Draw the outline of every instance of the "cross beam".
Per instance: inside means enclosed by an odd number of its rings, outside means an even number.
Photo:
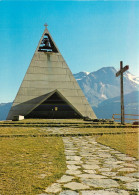
[[[120,70],[116,73],[116,77],[121,76],[121,80],[120,78],[121,82],[121,124],[124,124],[125,120],[124,122],[124,99],[123,84],[123,73],[129,69],[129,67],[127,64],[124,68],[123,65],[123,61],[120,61]]]
[[[116,77],[117,77],[123,73],[130,68],[129,67],[127,64],[125,67],[121,69],[120,67],[120,70],[116,73]],[[121,60],[121,62],[122,62],[122,61]]]

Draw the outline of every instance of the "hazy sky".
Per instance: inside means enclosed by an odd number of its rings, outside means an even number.
[[[5,102],[12,101],[15,97],[21,83],[31,60],[40,38],[44,30],[44,23],[48,23],[48,29],[72,72],[75,73],[83,71],[93,72],[105,66],[114,66],[118,71],[120,60],[123,60],[125,66],[129,63],[130,69],[129,71],[139,77],[138,67],[139,63],[139,1],[19,1],[0,1],[0,103]]]

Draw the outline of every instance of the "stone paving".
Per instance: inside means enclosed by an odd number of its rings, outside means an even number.
[[[58,180],[53,184],[46,188],[44,193],[40,195],[50,195],[54,194],[65,195],[130,195],[139,194],[138,189],[139,191],[139,179],[138,166],[139,162],[134,158],[121,153],[109,147],[100,144],[96,142],[94,137],[88,136],[82,137],[64,137],[63,140],[65,146],[65,150],[67,169],[66,173]]]

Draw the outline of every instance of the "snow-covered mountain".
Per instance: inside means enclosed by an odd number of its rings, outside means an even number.
[[[120,100],[120,96],[112,98],[111,98],[100,103],[97,107],[93,107],[93,109],[95,113],[98,118],[103,118],[108,119],[112,118],[112,115],[115,114],[119,114],[121,113]],[[125,114],[128,114],[139,115],[139,91],[135,91],[125,95],[124,98],[124,106]],[[136,116],[127,116],[124,118],[130,118],[134,119],[138,117]],[[120,118],[120,116],[117,117]],[[128,122],[130,122],[129,120]],[[133,122],[132,120],[131,122]]]
[[[89,73],[90,72],[80,72],[74,75],[75,78],[79,84],[85,95],[91,105],[99,118],[111,118],[113,113],[120,113],[120,78],[115,76],[115,75],[117,71],[114,67],[106,67],[102,68],[97,71]],[[138,98],[138,95],[139,77],[137,77],[133,75],[128,71],[127,70],[124,74],[124,93],[128,95],[126,97],[125,95],[125,107],[129,114],[131,113],[135,114],[139,107],[137,96]],[[5,120],[8,113],[12,104],[13,103],[6,103],[4,104],[0,104],[0,120]],[[128,101],[126,101],[127,97]]]
[[[133,86],[135,84],[139,85],[139,77],[137,77],[132,74],[128,71],[124,73],[124,77],[128,79],[129,81],[133,83]]]
[[[103,67],[97,71],[89,73],[87,72],[80,72],[76,74],[74,74],[75,79],[76,79],[84,93],[88,100],[91,105],[92,106],[96,106],[103,101],[114,97],[120,96],[120,77],[116,77],[115,75],[117,71],[114,67]],[[138,90],[139,82],[139,77],[137,77],[133,75],[128,71],[127,70],[124,74],[124,93],[127,94],[133,92],[131,91],[136,91]]]
[[[82,80],[84,78],[91,73],[89,72],[80,72],[76,74],[74,74],[75,79],[78,81],[78,80]]]

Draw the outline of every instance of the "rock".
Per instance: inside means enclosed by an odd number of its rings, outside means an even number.
[[[67,164],[73,164],[74,166],[74,164],[78,165],[84,163],[81,161],[66,161]]]
[[[123,176],[115,176],[117,177],[113,177],[113,179],[118,179],[124,182],[135,182],[137,180],[134,178]]]
[[[57,193],[61,191],[62,189],[60,184],[59,183],[55,183],[45,189],[44,191],[48,193]]]
[[[137,173],[131,173],[125,175],[131,177],[139,178],[139,172],[135,172]]]
[[[117,161],[113,158],[112,158],[108,160],[107,159],[103,162],[108,165],[111,164],[109,165],[114,164],[115,165]]]
[[[119,187],[119,184],[115,181],[111,179],[86,179],[82,180],[83,183],[90,186],[97,188],[100,187],[100,188],[104,188],[105,189],[106,188]]]
[[[85,169],[91,169],[89,170],[95,169],[99,169],[100,167],[99,166],[94,164],[90,165],[91,164],[87,165],[89,164],[82,164],[82,167]]]
[[[84,172],[92,174],[95,174],[97,172],[95,170],[91,170],[87,169],[89,170],[83,170]]]
[[[114,176],[118,173],[115,172],[101,172],[102,175],[107,176],[113,177]]]
[[[93,178],[97,179],[101,179],[108,178],[106,176],[95,174],[90,174],[90,178],[91,178],[95,179]],[[88,175],[86,174],[81,174],[84,175]],[[81,179],[82,181],[82,178]]]
[[[71,170],[76,170],[80,168],[80,166],[74,165],[67,165],[67,168]]]
[[[135,161],[134,163],[139,167],[139,161]]]
[[[114,169],[123,168],[123,166],[121,165],[119,165],[111,163],[112,164],[105,164],[103,165],[104,167],[113,169],[114,167]]]
[[[70,183],[64,185],[64,187],[68,188],[72,190],[76,190],[89,189],[89,186],[85,185],[81,183],[74,182],[70,182]]]
[[[65,154],[69,156],[75,156],[75,152],[70,152],[72,151],[68,152],[66,150]]]
[[[137,170],[134,168],[122,168],[117,171],[122,172],[133,172]]]
[[[84,157],[89,157],[93,155],[90,153],[84,152],[86,153],[81,153],[81,156]]]
[[[104,146],[95,142],[95,139],[90,136],[86,137],[64,137],[65,149],[66,161],[68,170],[66,171],[65,175],[60,178],[62,179],[57,180],[57,183],[53,184],[46,189],[45,194],[49,195],[53,194],[66,195],[121,195],[129,195],[128,191],[137,191],[137,182],[139,177],[137,173],[126,173],[129,172],[135,172],[138,165],[139,161],[135,161],[135,158],[131,157],[114,150],[109,147]],[[120,187],[123,187],[115,180],[120,180],[123,182],[122,184],[126,190],[121,190]],[[125,172],[126,176],[117,176],[119,172]],[[78,178],[80,182],[75,182],[74,179]],[[67,188],[70,190],[62,190],[62,186],[63,188]],[[102,173],[100,174],[96,174],[98,170]],[[115,172],[111,172],[113,168],[115,168]]]
[[[58,195],[78,195],[80,194],[74,191],[68,190],[66,190],[62,192]]]
[[[124,190],[115,189],[112,189],[108,190],[96,190],[86,191],[82,191],[82,195],[129,195],[129,193],[128,192]]]
[[[99,160],[95,160],[90,158],[88,158],[86,164],[100,164]]]
[[[122,154],[118,151],[114,151],[116,150],[112,151],[111,150],[111,154]]]
[[[103,153],[98,155],[100,156],[98,157],[107,158],[111,158],[111,154],[107,154]]]
[[[58,180],[56,181],[59,183],[63,183],[70,182],[74,177],[66,175],[64,175]]]
[[[118,154],[118,158],[121,160],[128,161],[135,161],[136,159],[132,157],[123,156],[119,156]]]
[[[76,161],[80,161],[81,159],[81,157],[79,156],[66,156],[66,159],[69,160]]]
[[[139,190],[139,182],[132,182],[130,183],[126,183],[125,185],[127,189],[132,190]]]
[[[111,168],[102,168],[98,170],[101,172],[109,172],[113,169]]]
[[[136,168],[136,165],[134,164],[128,163],[124,163],[124,167],[132,167]]]
[[[77,176],[81,178],[81,179],[88,178],[108,178],[106,177],[101,175],[91,174],[81,174]]]
[[[81,171],[79,170],[68,170],[67,169],[66,174],[73,175],[77,175],[81,174]]]
[[[92,160],[88,159],[87,161],[85,158],[85,164],[88,165],[97,165],[102,164],[98,161],[96,161],[96,162]]]
[[[46,193],[40,193],[42,194],[37,194],[40,195],[50,195]],[[1,195],[1,194],[0,193],[0,195]]]

